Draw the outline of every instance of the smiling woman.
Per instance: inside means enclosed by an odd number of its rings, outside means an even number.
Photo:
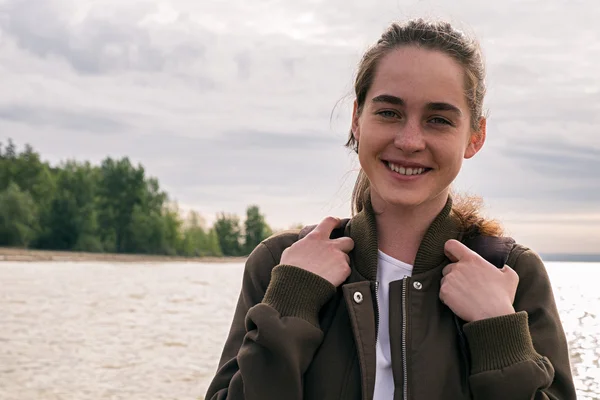
[[[356,151],[362,168],[353,195],[353,218],[342,220],[332,217],[304,230],[278,234],[262,242],[247,259],[241,294],[216,377],[208,388],[207,399],[476,399],[576,399],[567,344],[544,263],[535,252],[501,235],[501,226],[478,216],[478,203],[469,197],[459,202],[449,191],[465,160],[476,156],[486,141],[486,121],[482,111],[485,92],[485,71],[478,43],[444,22],[413,21],[391,25],[361,59],[355,85],[355,99],[348,146]]]

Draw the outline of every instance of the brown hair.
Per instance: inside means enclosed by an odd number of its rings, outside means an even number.
[[[392,50],[405,46],[414,46],[431,50],[441,51],[451,57],[461,65],[465,72],[465,94],[470,111],[471,119],[471,129],[475,132],[479,131],[480,120],[483,115],[483,102],[486,90],[485,81],[485,67],[479,43],[474,39],[455,29],[448,22],[431,22],[420,19],[415,19],[401,24],[397,23],[391,24],[378,41],[366,51],[360,62],[354,85],[358,115],[362,112],[366,100],[366,96],[372,84],[379,61]],[[480,198],[472,196],[458,196],[453,193],[453,212],[458,218],[464,230],[471,231],[475,229],[483,234],[497,236],[502,235],[502,227],[498,222],[487,220],[479,215],[482,203]],[[361,168],[352,195],[352,213],[360,212],[364,207],[364,195],[370,186],[369,179]],[[346,146],[358,153],[358,143],[351,130]]]

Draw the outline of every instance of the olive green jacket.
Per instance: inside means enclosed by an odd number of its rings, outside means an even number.
[[[369,205],[352,219],[340,233],[353,239],[356,247],[350,254],[351,276],[337,289],[323,278],[299,268],[279,263],[282,252],[300,238],[297,231],[278,234],[262,242],[247,259],[241,292],[231,327],[216,374],[207,392],[206,399],[245,399],[276,400],[313,399],[320,400],[373,399],[376,365],[377,307],[375,294],[378,246],[373,210]],[[412,276],[390,284],[390,341],[395,391],[394,400],[435,400],[439,399],[510,400],[532,399],[575,400],[576,396],[572,378],[567,344],[545,267],[536,253],[520,245],[512,246],[507,262],[519,275],[520,280],[514,303],[515,314],[460,325],[450,309],[438,299],[443,267],[450,262],[444,255],[444,243],[450,239],[464,239],[453,214],[450,200],[428,229],[417,253]]]

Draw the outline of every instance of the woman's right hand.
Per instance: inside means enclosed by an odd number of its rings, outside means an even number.
[[[333,217],[327,217],[322,221],[308,234],[303,238],[284,250],[282,254],[280,263],[293,266],[304,269],[317,275],[327,280],[336,287],[342,284],[350,274],[350,260],[348,254],[354,247],[354,243],[352,239],[348,237],[343,237],[335,239],[330,239],[331,234],[334,229],[340,226],[341,220]]]

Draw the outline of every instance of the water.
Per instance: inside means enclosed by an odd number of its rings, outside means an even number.
[[[0,263],[0,400],[84,400],[91,399],[164,400],[201,399],[214,372],[227,333],[241,283],[242,264],[200,264],[196,263],[148,264],[70,263],[5,263]],[[600,275],[600,263],[547,263],[563,322],[570,344],[579,400],[600,399],[600,350],[598,346],[600,335],[600,295],[597,289],[597,279]]]

